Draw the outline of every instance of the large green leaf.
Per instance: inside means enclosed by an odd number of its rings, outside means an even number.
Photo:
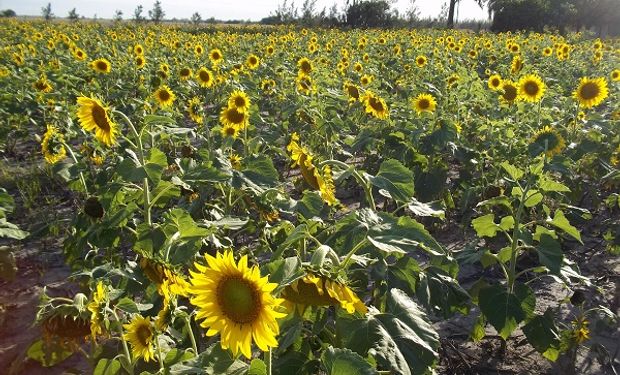
[[[29,234],[29,232],[21,230],[18,226],[14,224],[7,221],[6,218],[0,218],[0,237],[4,237],[19,240],[26,238]]]
[[[406,202],[413,197],[415,189],[413,173],[400,162],[397,160],[391,159],[383,162],[380,166],[378,174],[374,176],[367,175],[368,180],[376,187],[384,190],[388,192],[387,196],[399,202]]]
[[[240,172],[235,171],[235,176],[240,178],[244,182],[243,185],[246,185],[257,190],[262,190],[259,188],[268,188],[277,186],[279,177],[277,170],[275,168],[271,159],[264,155],[261,155],[256,157],[244,159],[243,164],[243,170]]]
[[[538,315],[531,319],[527,324],[523,326],[523,331],[527,338],[529,343],[540,353],[549,360],[556,361],[560,353],[560,341],[558,328],[556,327],[551,309],[547,309],[543,315]]]
[[[156,148],[151,148],[148,153],[147,159],[143,168],[150,181],[155,185],[159,183],[163,171],[168,165],[167,157],[163,152]]]
[[[363,358],[358,354],[348,349],[334,348],[331,346],[324,351],[321,359],[328,375],[372,375],[377,374],[377,371]]]
[[[480,309],[485,316],[488,322],[492,324],[502,338],[507,339],[510,335],[517,327],[519,323],[525,319],[525,313],[521,307],[521,303],[516,295],[508,293],[505,288],[499,285],[493,285],[479,290],[479,305]]]
[[[498,231],[501,229],[499,225],[494,222],[495,214],[488,214],[483,216],[476,218],[472,220],[472,225],[476,232],[479,237],[495,237]]]
[[[433,310],[435,313],[440,314],[447,318],[456,312],[467,313],[468,309],[468,304],[470,297],[466,290],[461,287],[456,280],[452,277],[444,270],[434,266],[430,266],[418,275],[419,280],[416,286],[416,295],[419,301],[429,310]]]
[[[514,166],[506,161],[505,161],[500,164],[505,171],[509,174],[513,181],[516,181],[520,179],[524,176],[524,171]]]
[[[121,363],[119,360],[115,359],[101,358],[98,362],[94,370],[93,375],[113,375],[122,374],[121,367]]]
[[[548,219],[547,222],[552,225],[562,230],[580,242],[583,243],[581,239],[580,233],[578,229],[571,225],[567,218],[565,216],[562,210],[558,209],[555,213],[553,219]]]
[[[52,342],[46,343],[41,338],[30,345],[26,353],[28,357],[39,362],[44,367],[51,367],[63,361],[72,355],[75,352],[57,343]]]
[[[431,369],[438,357],[437,349],[439,345],[439,337],[428,320],[425,313],[405,293],[398,289],[392,289],[387,293],[386,313],[380,313],[372,308],[364,319],[356,319],[348,315],[337,320],[338,330],[341,335],[346,346],[364,357],[371,353],[377,360],[379,366],[390,370],[394,373],[407,375],[425,374]]]
[[[239,359],[234,359],[229,350],[223,350],[218,342],[211,346],[197,356],[189,360],[171,366],[169,371],[170,375],[192,375],[196,374],[219,375],[245,375],[249,369],[249,365]]]
[[[540,243],[536,248],[539,258],[540,263],[547,267],[553,273],[559,275],[561,268],[563,264],[563,254],[560,243],[558,242],[549,235],[543,233],[540,237]]]
[[[422,224],[411,218],[403,216],[396,219],[391,214],[379,213],[380,221],[370,227],[367,236],[368,240],[379,250],[389,253],[402,253],[400,254],[412,253],[419,250],[423,250],[434,256],[445,256],[445,250],[429,233]]]

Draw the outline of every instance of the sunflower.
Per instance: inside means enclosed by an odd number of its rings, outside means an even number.
[[[203,54],[204,50],[203,46],[201,44],[197,44],[194,48],[194,51],[195,55],[199,56]]]
[[[247,126],[248,120],[248,114],[245,112],[240,112],[237,108],[233,107],[224,107],[220,113],[220,121],[223,126],[231,125],[237,127],[238,129],[242,129]]]
[[[267,93],[271,93],[274,91],[276,84],[276,82],[272,79],[263,79],[261,82],[261,90],[265,91]]]
[[[310,94],[316,90],[313,80],[310,75],[298,74],[297,79],[296,77],[297,90],[302,93],[306,95]]]
[[[271,293],[276,288],[278,284],[268,282],[268,277],[261,277],[258,266],[249,267],[247,256],[243,256],[236,265],[231,251],[227,251],[223,254],[219,252],[215,257],[205,254],[206,266],[198,263],[194,264],[198,272],[191,271],[191,281],[190,293],[194,296],[189,300],[198,309],[196,320],[204,319],[200,326],[207,329],[206,336],[213,336],[220,332],[221,345],[223,349],[230,349],[235,357],[239,352],[249,359],[252,354],[251,345],[253,340],[260,350],[267,351],[271,347],[277,347],[278,343],[275,338],[279,333],[279,327],[276,319],[281,318],[287,315],[278,311],[284,299],[274,298]]]
[[[248,112],[250,107],[251,103],[250,99],[246,93],[240,90],[234,90],[230,95],[228,101],[228,108],[236,108],[238,112],[244,113]]]
[[[529,150],[534,156],[544,152],[547,157],[552,157],[555,155],[560,153],[565,147],[565,142],[563,137],[555,130],[549,126],[545,126],[534,135],[529,146]]]
[[[545,84],[539,76],[535,74],[529,74],[522,77],[517,84],[518,88],[518,95],[520,99],[529,102],[535,103],[540,101],[544,94],[546,89]]]
[[[151,324],[150,318],[145,318],[140,315],[136,315],[129,324],[124,324],[123,326],[126,332],[122,337],[132,345],[132,356],[142,358],[147,362],[155,359],[154,346],[154,342],[157,338]]]
[[[502,77],[497,74],[495,74],[490,76],[487,83],[489,88],[495,91],[499,90],[502,86]]]
[[[366,314],[368,310],[366,306],[352,290],[345,284],[336,280],[333,280],[325,276],[309,273],[302,278],[295,281],[290,285],[285,287],[282,293],[282,297],[286,300],[288,307],[296,307],[301,314],[307,306],[338,306],[345,310],[350,314],[356,313]]]
[[[225,124],[227,125],[223,125],[220,131],[223,137],[231,137],[234,139],[238,138],[240,132],[240,128],[238,126],[231,124]]]
[[[613,82],[617,82],[620,81],[620,69],[614,69],[611,73],[610,75],[611,79]]]
[[[523,61],[519,55],[515,55],[517,56],[514,56],[512,61],[511,64],[511,72],[512,74],[516,74],[520,72],[523,67]]]
[[[446,80],[447,86],[450,87],[451,87],[457,84],[460,79],[459,75],[455,73],[455,74],[450,75]]]
[[[213,73],[209,70],[203,67],[203,68],[199,69],[197,73],[196,74],[196,78],[200,86],[205,88],[209,88],[213,86],[214,82],[214,80]]]
[[[308,185],[315,189],[320,189],[320,185],[317,176],[321,176],[316,172],[316,168],[313,163],[313,156],[308,150],[299,143],[300,139],[298,133],[292,133],[291,140],[287,146],[287,151],[289,151],[291,155],[291,159],[293,162],[291,166],[292,168],[299,166],[301,173]]]
[[[213,65],[217,65],[222,61],[223,57],[222,51],[216,48],[214,49],[212,49],[209,53],[209,58],[211,61]]]
[[[544,47],[542,54],[544,55],[542,56],[548,57],[552,55],[553,51],[554,50],[550,47],[546,47],[545,49]]]
[[[428,60],[427,60],[426,56],[422,55],[418,55],[415,60],[416,64],[416,66],[420,68],[424,67],[427,63]]]
[[[315,173],[318,182],[320,195],[324,202],[331,206],[333,206],[339,202],[335,196],[335,187],[332,174],[331,169],[328,165],[324,165],[321,176],[318,172],[318,168],[315,169]]]
[[[109,297],[108,296],[107,288],[104,285],[102,281],[99,281],[96,286],[96,288],[92,295],[92,299],[87,306],[87,310],[91,312],[91,321],[90,330],[93,341],[97,336],[102,334],[105,329],[103,322],[103,317],[102,310],[105,306]]]
[[[617,168],[620,168],[620,145],[619,145],[612,154],[610,158],[610,161],[611,165]]]
[[[345,82],[343,86],[343,89],[349,98],[349,101],[353,102],[359,100],[360,98],[360,91],[358,87],[354,84],[350,82]]]
[[[133,47],[133,51],[135,55],[143,55],[144,53],[144,49],[142,45],[141,44],[137,44]]]
[[[59,161],[64,159],[66,156],[66,150],[63,144],[64,140],[62,134],[58,132],[57,128],[51,125],[47,125],[47,130],[42,139],[41,146],[42,152],[47,163],[54,164]]]
[[[87,54],[81,49],[77,48],[73,51],[73,55],[77,60],[82,61],[86,59],[87,58]]]
[[[107,146],[115,145],[118,131],[118,126],[109,118],[106,107],[97,99],[89,97],[81,96],[77,98],[78,107],[77,114],[81,127],[87,131],[94,131],[96,138]]]
[[[518,88],[516,84],[510,80],[503,80],[501,88],[500,93],[501,91],[501,100],[506,103],[510,104],[514,102],[518,97]]]
[[[181,80],[188,80],[192,75],[192,71],[190,68],[184,67],[179,70],[179,76]]]
[[[584,77],[580,79],[578,88],[573,93],[573,97],[578,101],[580,106],[584,108],[591,108],[600,105],[608,95],[607,81],[603,78],[592,78]]]
[[[137,69],[142,69],[146,65],[146,61],[144,57],[145,56],[140,55],[135,57],[134,61]]]
[[[308,75],[313,71],[313,67],[312,63],[309,59],[304,57],[298,60],[297,65],[299,69],[299,73],[306,75]]]
[[[98,58],[100,59],[93,60],[90,64],[91,68],[92,68],[97,72],[107,74],[111,72],[111,64],[107,59],[103,58]]]
[[[385,101],[381,98],[370,91],[367,91],[361,99],[365,106],[365,111],[375,117],[381,119],[387,119],[389,116],[389,110]]]
[[[42,75],[38,80],[33,83],[33,88],[37,90],[38,91],[45,93],[51,92],[54,88],[52,86],[44,75]]]
[[[229,160],[233,169],[238,170],[242,169],[241,168],[241,163],[243,159],[241,156],[235,153],[234,153],[229,156]]]
[[[190,118],[197,124],[202,124],[203,122],[203,117],[201,113],[202,108],[201,107],[201,100],[197,97],[193,97],[188,103],[188,105],[187,110]]]
[[[259,57],[253,54],[250,54],[246,60],[246,65],[247,65],[249,69],[253,70],[257,69],[260,64],[260,60]]]
[[[168,86],[162,84],[153,94],[153,96],[161,108],[166,108],[171,106],[176,98],[175,94],[172,91]]]
[[[368,85],[373,81],[374,77],[371,75],[362,75],[361,79],[360,77],[360,82],[363,86],[367,86]]]
[[[437,103],[434,97],[430,94],[420,94],[415,98],[413,99],[412,103],[414,108],[418,115],[422,114],[424,112],[432,113],[435,111]]]

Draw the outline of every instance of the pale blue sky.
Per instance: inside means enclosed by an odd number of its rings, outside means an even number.
[[[200,13],[203,19],[214,17],[218,19],[244,19],[258,20],[269,15],[283,0],[233,0],[221,1],[161,0],[167,18],[188,18],[196,11]],[[79,15],[91,17],[95,14],[100,18],[111,18],[117,8],[122,10],[126,19],[131,17],[137,5],[142,4],[145,10],[143,14],[147,16],[147,10],[151,8],[155,0],[83,0],[79,1],[71,0],[0,0],[0,9],[13,9],[18,15],[40,15],[42,7],[51,1],[53,13],[58,17],[66,17],[70,9],[75,7]],[[459,9],[459,19],[487,19],[487,12],[479,7],[474,0],[462,0]],[[416,3],[421,12],[422,17],[435,17],[440,11],[441,7],[445,0],[417,0]],[[335,2],[340,10],[344,7],[345,0],[317,0],[317,9],[328,8]],[[403,13],[409,6],[410,0],[397,0],[393,6]],[[300,8],[303,0],[296,0],[295,4]]]

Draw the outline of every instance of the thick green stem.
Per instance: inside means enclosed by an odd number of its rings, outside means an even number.
[[[270,346],[269,350],[264,353],[264,360],[266,367],[266,374],[268,375],[272,375],[272,350]]]
[[[198,355],[197,343],[196,342],[193,331],[191,325],[191,316],[189,316],[185,319],[186,325],[186,327],[188,331],[188,335],[190,339],[192,347],[193,350],[195,355]]]
[[[118,325],[119,329],[120,336],[123,348],[124,354],[130,364],[132,363],[132,357],[127,343],[124,337],[124,331],[123,333],[121,322],[115,310],[111,309],[107,309],[111,312],[115,319]]]
[[[159,338],[157,334],[155,337],[155,342],[157,351],[157,355],[160,368],[160,371],[163,375],[165,368],[163,358],[161,350],[161,347],[159,343]]]
[[[360,242],[350,250],[341,264],[339,268],[340,270],[345,269],[347,268],[351,258],[354,254],[366,244],[368,240],[366,238]]]
[[[67,149],[71,157],[77,165],[78,161],[73,151],[70,146],[63,142],[63,146]],[[84,176],[81,170],[79,173],[79,177],[84,189],[85,192],[88,196],[88,190]]]
[[[509,266],[507,285],[508,292],[511,293],[513,292],[516,275],[516,263],[518,252],[519,229],[521,217],[524,208],[524,204],[529,190],[529,182],[523,190],[522,195],[520,199],[518,208],[516,214],[513,229],[511,252],[511,256]]]

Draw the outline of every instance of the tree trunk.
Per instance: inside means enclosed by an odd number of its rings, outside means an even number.
[[[453,28],[454,26],[454,19],[455,7],[458,0],[450,0],[448,18],[447,23],[447,27],[449,28]]]

